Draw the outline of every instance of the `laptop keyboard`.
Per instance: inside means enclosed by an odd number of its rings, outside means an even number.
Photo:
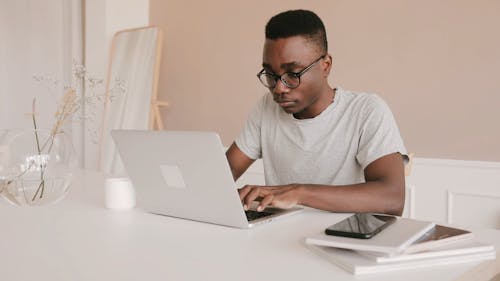
[[[251,210],[246,210],[248,211],[245,211],[246,216],[249,222],[250,221],[255,220],[260,218],[272,215],[274,214],[270,212],[259,212]]]

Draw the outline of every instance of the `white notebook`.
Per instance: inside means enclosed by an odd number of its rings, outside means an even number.
[[[468,241],[459,241],[452,244],[449,244],[438,247],[436,247],[431,250],[422,251],[417,253],[406,254],[391,256],[386,256],[380,253],[359,251],[358,253],[363,256],[378,263],[385,263],[418,260],[433,258],[447,257],[472,254],[485,253],[490,252],[495,250],[494,245],[485,244],[480,242],[467,240]]]
[[[308,245],[308,248],[345,270],[351,273],[358,275],[385,272],[401,270],[416,269],[444,265],[457,264],[481,261],[484,260],[492,260],[496,258],[496,251],[492,250],[481,252],[441,257],[437,257],[424,259],[410,260],[397,262],[379,263],[358,253],[355,251],[330,247],[312,245]]]
[[[305,241],[307,244],[356,250],[379,252],[384,253],[387,255],[395,255],[400,253],[409,245],[421,237],[421,236],[434,227],[435,223],[405,218],[398,218],[398,220],[370,239],[349,238],[347,237],[333,236],[322,233],[315,236],[307,237]]]

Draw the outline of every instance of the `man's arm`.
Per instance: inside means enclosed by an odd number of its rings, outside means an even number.
[[[240,197],[245,207],[249,205],[258,198],[261,200],[258,210],[260,211],[268,205],[283,208],[289,208],[297,204],[303,205],[319,209],[337,212],[374,212],[401,215],[404,206],[405,188],[404,166],[402,155],[398,153],[394,153],[382,157],[376,160],[367,166],[364,171],[366,183],[340,186],[302,184],[293,184],[282,186],[256,186],[248,185],[240,189]]]
[[[226,152],[226,157],[228,160],[234,180],[236,181],[248,168],[255,160],[250,158],[240,150],[234,142],[233,142],[229,149]]]

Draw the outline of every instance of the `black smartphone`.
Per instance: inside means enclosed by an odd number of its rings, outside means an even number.
[[[325,233],[328,235],[341,236],[355,238],[368,239],[372,237],[385,228],[389,225],[396,221],[396,217],[387,215],[382,215],[370,213],[357,213],[325,229]]]

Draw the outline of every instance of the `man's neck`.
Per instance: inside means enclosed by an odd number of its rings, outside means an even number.
[[[294,118],[299,119],[310,119],[315,117],[322,113],[329,106],[333,103],[336,93],[336,89],[332,89],[332,88],[328,86],[329,87],[325,90],[323,94],[319,96],[317,100],[307,108],[304,110],[300,112],[293,114]]]

